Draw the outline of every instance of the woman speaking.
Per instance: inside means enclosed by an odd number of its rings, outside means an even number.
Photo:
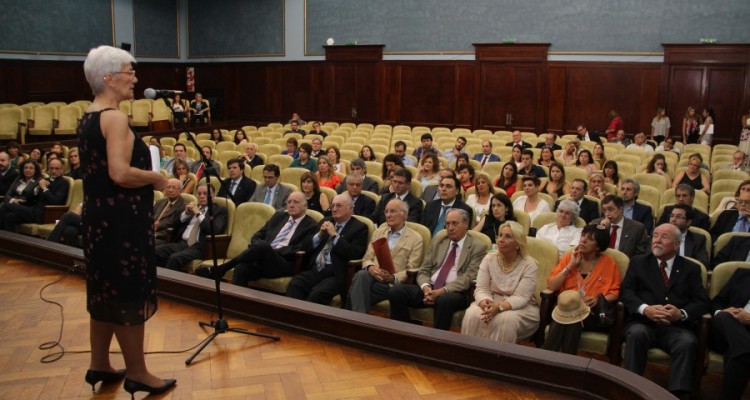
[[[137,80],[134,69],[135,59],[126,51],[107,46],[101,46],[90,51],[84,64],[85,75],[95,97],[82,119],[77,131],[84,185],[84,200],[82,216],[82,233],[85,259],[87,266],[87,309],[90,315],[91,363],[85,379],[94,388],[99,381],[105,384],[115,383],[125,378],[124,389],[130,393],[144,391],[153,394],[165,392],[175,385],[175,379],[163,380],[149,373],[144,359],[144,324],[157,310],[157,282],[155,262],[153,224],[153,189],[162,190],[167,180],[158,172],[151,171],[151,160],[148,146],[129,129],[127,116],[118,110],[119,101],[133,99],[133,89]],[[114,371],[109,361],[109,349],[113,334],[118,341],[123,354],[127,370]]]

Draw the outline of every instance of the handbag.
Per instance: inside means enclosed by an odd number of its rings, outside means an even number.
[[[593,314],[599,317],[599,322],[601,327],[608,328],[614,324],[616,312],[616,307],[614,303],[607,301],[603,294],[600,293],[597,298],[597,300]]]

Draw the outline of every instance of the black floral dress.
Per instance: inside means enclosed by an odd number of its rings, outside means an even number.
[[[93,320],[129,325],[142,324],[154,314],[157,308],[157,288],[153,228],[153,186],[149,185],[138,188],[124,188],[114,183],[109,176],[108,169],[106,143],[101,131],[100,114],[113,109],[106,109],[101,111],[85,114],[78,128],[78,137],[84,188],[84,199],[82,217],[82,231],[84,254],[87,266],[87,308]],[[151,168],[150,152],[144,142],[133,133],[134,144],[130,166],[146,170]]]

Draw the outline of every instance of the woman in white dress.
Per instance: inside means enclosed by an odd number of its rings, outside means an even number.
[[[526,233],[521,225],[510,220],[500,227],[497,238],[497,251],[489,253],[480,264],[474,301],[467,309],[463,320],[461,332],[464,334],[493,340],[506,343],[515,343],[519,340],[532,336],[537,329],[539,322],[539,308],[536,302],[535,295],[537,280],[537,262],[527,254]]]
[[[540,179],[534,176],[525,176],[522,180],[522,186],[524,194],[516,199],[513,203],[514,209],[521,210],[528,214],[532,224],[537,215],[542,213],[551,211],[549,204],[538,195],[541,183]]]

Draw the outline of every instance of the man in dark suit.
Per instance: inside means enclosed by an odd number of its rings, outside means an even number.
[[[452,208],[457,208],[465,210],[469,215],[470,219],[473,218],[473,210],[459,198],[461,187],[458,178],[454,177],[441,178],[438,188],[440,195],[440,199],[428,202],[422,215],[421,224],[427,227],[432,233],[433,237],[445,227],[447,212]]]
[[[252,143],[248,143],[245,149],[245,153],[239,157],[240,161],[245,165],[249,165],[253,169],[255,166],[264,164],[263,159],[257,155],[257,144],[250,142]]]
[[[182,184],[180,179],[172,178],[168,180],[164,190],[165,197],[156,201],[154,205],[154,227],[155,245],[159,245],[167,243],[171,240],[168,230],[178,224],[180,215],[185,208],[185,202],[181,195]]]
[[[367,171],[366,162],[358,157],[357,159],[350,161],[350,167],[351,173],[359,174],[362,178],[362,189],[376,194],[379,192],[378,183],[373,179],[367,176]],[[338,186],[337,192],[338,194],[343,193],[345,189],[346,191],[347,181],[348,178],[345,178],[342,184]],[[357,207],[355,201],[355,215],[363,215],[356,212]]]
[[[295,253],[301,249],[301,244],[317,231],[317,224],[314,219],[306,215],[307,205],[303,192],[294,192],[287,198],[287,211],[276,212],[252,237],[247,249],[230,261],[220,266],[216,272],[221,276],[235,267],[232,284],[246,287],[249,281],[264,278],[275,278],[293,275],[294,271]],[[196,275],[211,277],[210,268],[196,269]]]
[[[10,157],[8,153],[4,151],[0,151],[0,195],[4,195],[9,189],[11,185],[14,181],[17,178],[18,174],[16,170],[10,167]]]
[[[231,159],[227,161],[228,179],[223,181],[219,190],[218,197],[228,198],[234,202],[236,206],[249,201],[255,192],[257,184],[254,180],[247,178],[244,174],[244,167],[242,163],[239,159]]]
[[[375,211],[370,219],[378,226],[385,222],[385,207],[390,200],[394,198],[398,198],[406,202],[409,207],[409,212],[408,221],[419,223],[421,221],[423,206],[422,200],[416,197],[410,193],[410,188],[412,176],[411,172],[405,168],[400,168],[393,172],[391,179],[391,185],[393,192],[381,196]]]
[[[13,202],[7,201],[2,205],[3,209],[1,220],[4,230],[14,231],[17,224],[32,223],[40,224],[44,223],[44,210],[46,205],[63,205],[66,203],[70,186],[69,182],[63,177],[64,169],[64,165],[60,159],[52,158],[48,163],[48,171],[49,179],[40,179],[32,190],[38,200],[33,205],[25,202]]]
[[[213,151],[210,146],[202,146],[201,149],[202,154],[204,155],[209,162],[208,167],[201,157],[190,165],[190,172],[196,175],[196,178],[199,182],[203,177],[205,173],[208,173],[213,177],[220,176],[221,172],[221,168],[220,164],[216,161],[212,159]],[[206,169],[210,169],[210,171],[206,172],[206,170]]]
[[[304,300],[320,304],[329,304],[336,294],[340,295],[342,305],[346,303],[346,295],[348,291],[346,285],[347,265],[350,260],[361,259],[366,251],[369,238],[368,226],[353,217],[353,207],[352,198],[346,193],[335,196],[331,204],[332,218],[326,218],[321,221],[318,233],[307,238],[301,247],[310,257],[309,269],[294,277],[287,288],[286,296],[293,298]]]
[[[469,226],[471,218],[470,214],[460,209],[451,209],[446,217],[446,236],[439,240],[432,240],[429,252],[424,258],[420,267],[416,285],[395,285],[389,289],[390,317],[396,320],[408,322],[410,318],[409,307],[434,307],[434,327],[438,329],[449,330],[454,312],[466,309],[469,304],[468,300],[470,283],[477,275],[480,263],[487,253],[487,248],[482,242],[468,234]],[[457,249],[461,251],[456,260]],[[454,275],[448,271],[456,271]]]
[[[506,146],[509,147],[513,147],[517,145],[522,147],[522,149],[532,148],[531,144],[522,140],[522,135],[520,131],[519,130],[515,130],[512,134],[512,141],[507,143]]]
[[[477,153],[473,155],[473,159],[479,162],[483,169],[488,162],[500,162],[501,158],[497,155],[492,153],[492,149],[493,147],[492,142],[488,140],[484,140],[482,143],[482,153]]]
[[[375,201],[366,195],[362,195],[362,190],[363,180],[362,176],[357,173],[352,172],[346,179],[346,191],[352,199],[354,205],[354,209],[353,211],[354,215],[359,215],[368,218],[371,216],[375,209],[376,205]]]
[[[555,143],[556,137],[557,136],[553,133],[547,133],[543,142],[541,142],[537,143],[536,148],[548,148],[552,150],[553,151],[557,150],[561,150],[562,148],[559,144]]]
[[[680,256],[689,257],[697,260],[703,264],[706,268],[709,268],[709,257],[706,245],[706,237],[699,233],[692,232],[688,229],[691,225],[693,214],[693,208],[684,204],[676,204],[672,211],[669,223],[678,227],[681,233],[681,242],[678,253]]]
[[[737,236],[731,238],[727,244],[718,252],[712,261],[714,267],[724,262],[735,261],[750,261],[748,260],[750,253],[750,236]]]
[[[599,206],[597,202],[584,197],[588,187],[587,181],[577,178],[570,184],[571,189],[568,198],[578,204],[580,208],[579,216],[588,223],[600,217]],[[555,211],[558,208],[560,201],[558,200],[555,204]]]
[[[298,121],[294,120],[293,119],[290,123],[290,129],[285,132],[285,134],[296,133],[301,134],[303,137],[307,134],[304,130],[299,127],[299,125]]]
[[[693,329],[696,323],[709,309],[709,300],[702,283],[700,266],[678,255],[680,243],[680,233],[678,228],[670,224],[664,224],[656,228],[652,242],[651,254],[632,257],[626,274],[621,285],[620,300],[625,304],[626,312],[624,365],[626,369],[642,375],[646,365],[648,349],[658,347],[671,355],[671,363],[668,389],[678,397],[685,397],[690,393],[693,379],[692,373],[698,345],[698,341]]]
[[[426,204],[434,200],[440,200],[439,184],[431,184],[423,188],[421,198]],[[455,172],[451,169],[447,168],[441,170],[438,174],[441,180],[446,177],[456,177]]]
[[[521,156],[522,166],[518,172],[519,175],[530,176],[534,176],[538,178],[547,177],[547,175],[543,168],[539,166],[534,164],[533,157],[533,151],[529,149],[524,149]]]
[[[741,192],[737,202],[737,209],[731,209],[722,211],[719,216],[711,231],[712,238],[715,242],[721,234],[729,232],[747,232],[750,227],[750,221],[747,220],[750,213],[750,192]]]
[[[326,155],[326,153],[324,149],[322,149],[322,140],[318,138],[313,138],[311,142],[312,148],[313,149],[310,155],[311,157],[318,158],[322,155]]]
[[[174,270],[181,270],[192,261],[202,257],[202,245],[206,236],[210,232],[209,219],[207,218],[208,192],[210,186],[205,183],[200,183],[197,188],[198,203],[189,202],[181,214],[176,228],[178,241],[157,246],[156,251],[157,265]],[[217,204],[213,204],[212,208],[214,216],[214,234],[221,234],[226,231],[228,215],[226,208]]]
[[[586,141],[590,141],[598,143],[602,143],[599,135],[593,132],[589,132],[584,124],[577,127],[577,134],[578,138],[581,142]]]
[[[750,299],[750,269],[738,268],[718,294],[711,302],[711,308],[713,315],[711,345],[713,349],[724,354],[724,369],[722,386],[720,395],[720,399],[741,399],[750,378],[750,312],[746,309]]]
[[[631,258],[636,255],[646,254],[649,249],[649,238],[644,225],[640,222],[625,218],[623,215],[623,199],[614,195],[608,195],[602,201],[602,206],[604,217],[593,220],[590,224],[603,226],[610,232],[610,240],[609,247],[614,248],[624,253]]]
[[[641,204],[636,201],[640,192],[640,185],[633,179],[628,178],[621,181],[620,190],[620,195],[624,204],[623,213],[625,217],[642,223],[646,227],[646,231],[650,236],[653,231],[653,213],[651,207]]]
[[[693,203],[695,198],[695,189],[691,186],[687,184],[679,184],[675,190],[675,204],[685,204],[693,208],[694,217],[691,225],[708,231],[710,230],[710,223],[709,216],[703,212],[693,207]],[[657,226],[669,221],[673,207],[673,205],[667,205],[664,209],[662,214],[657,222]]]
[[[270,205],[276,209],[276,211],[283,211],[288,197],[292,191],[292,190],[279,182],[280,170],[278,166],[274,164],[266,164],[263,169],[263,174],[264,184],[256,187],[255,191],[250,200],[253,202],[261,202]]]

